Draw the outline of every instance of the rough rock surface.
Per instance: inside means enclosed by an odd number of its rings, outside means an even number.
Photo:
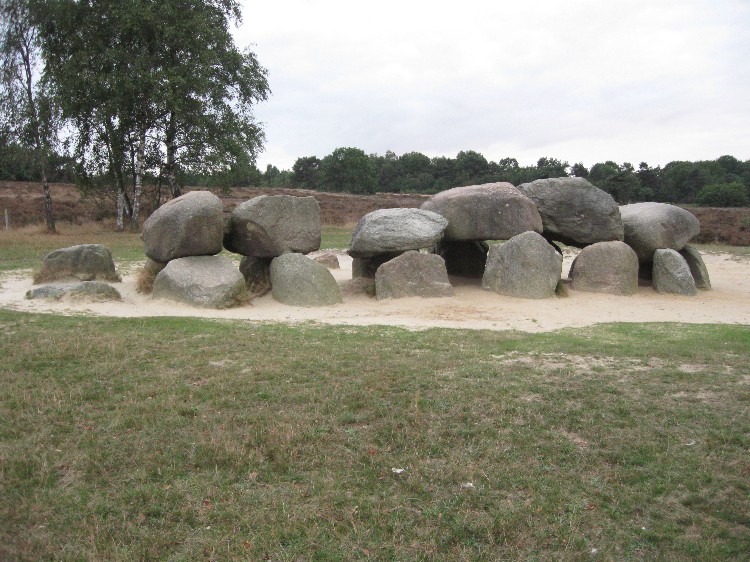
[[[636,294],[638,287],[638,280],[639,262],[637,256],[630,246],[621,241],[609,241],[596,243],[583,248],[571,266],[570,276],[572,280],[572,289],[581,291],[625,295]]]
[[[506,240],[525,231],[543,232],[542,221],[535,203],[511,184],[506,182],[453,188],[436,194],[419,207],[437,213],[448,219],[449,223],[444,233],[444,240],[455,241],[482,240]]]
[[[96,281],[85,281],[80,283],[67,285],[48,285],[30,290],[25,295],[27,299],[46,299],[59,300],[63,298],[80,301],[90,301],[94,302],[105,301],[121,300],[121,295],[115,288],[105,283]]]
[[[687,262],[676,250],[670,249],[659,249],[654,252],[653,262],[652,279],[653,287],[657,292],[662,293],[685,295],[690,296],[695,295],[697,291],[694,280]]]
[[[689,267],[697,289],[711,290],[711,284],[709,274],[701,255],[697,249],[687,244],[684,249],[679,252],[686,261]]]
[[[537,299],[554,296],[557,285],[561,278],[562,256],[537,232],[526,232],[513,237],[504,244],[495,245],[490,248],[485,271],[482,281],[482,287],[506,296]]]
[[[665,249],[682,250],[692,238],[698,235],[700,231],[700,225],[698,219],[688,211],[679,207],[665,203],[647,202],[620,206],[620,212],[624,228],[624,241],[634,249],[640,261],[647,263],[653,261],[654,251],[658,249]]]
[[[387,253],[365,258],[353,258],[352,265],[352,278],[369,278],[374,279],[377,269],[384,263],[391,260],[401,254],[397,252],[395,253]]]
[[[444,260],[439,255],[422,253],[415,251],[409,251],[383,264],[378,268],[375,276],[376,296],[377,300],[413,297],[420,297],[435,298],[452,296],[453,292],[448,276]]]
[[[222,243],[224,227],[223,212],[223,205],[218,196],[206,191],[193,191],[171,200],[160,207],[145,221],[141,238],[144,243],[145,254],[154,261],[165,263],[174,259],[191,256],[217,255],[222,249]]]
[[[224,242],[224,246],[230,251],[248,256],[271,258],[287,253],[300,253],[305,254],[319,249],[321,238],[320,205],[314,197],[298,197],[286,195],[267,196],[262,195],[239,204],[232,212]]]
[[[240,262],[239,269],[245,280],[247,289],[249,293],[252,297],[259,297],[271,292],[271,283],[270,270],[272,258],[258,258],[250,256],[244,256]]]
[[[277,301],[288,305],[305,307],[328,306],[343,302],[339,288],[334,277],[326,267],[299,253],[288,253],[273,259],[271,263],[271,275],[272,295]]]
[[[73,277],[81,280],[90,281],[98,278],[113,281],[120,281],[118,277],[110,250],[101,244],[83,244],[56,250],[46,255],[43,259],[42,267],[35,277],[38,281],[48,281]]]
[[[340,263],[338,257],[335,253],[331,252],[325,252],[321,254],[314,257],[313,259],[317,262],[325,266],[329,269],[340,269]]]
[[[519,185],[518,189],[536,203],[543,223],[543,234],[545,238],[580,247],[603,241],[622,241],[624,237],[623,226],[618,205],[611,195],[596,187],[583,178],[567,177],[563,178],[542,179]]]
[[[170,261],[156,277],[153,287],[153,297],[179,301],[198,307],[219,309],[236,305],[245,295],[245,280],[235,264],[224,256],[197,256],[180,258]]]
[[[406,208],[393,208],[373,211],[363,216],[354,229],[348,253],[353,257],[371,257],[379,254],[415,250],[432,247],[442,238],[444,230],[448,225],[448,220],[436,213],[420,209]]]
[[[484,241],[443,241],[434,248],[434,253],[441,256],[445,261],[448,274],[463,277],[481,279],[484,273],[489,247]]]

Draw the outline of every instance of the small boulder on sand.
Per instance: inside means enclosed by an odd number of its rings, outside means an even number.
[[[270,272],[273,298],[283,304],[306,307],[329,306],[343,302],[340,291],[335,279],[329,270],[323,265],[304,255],[297,253],[288,253],[272,259]]]
[[[183,302],[198,307],[218,309],[231,307],[241,302],[245,296],[245,280],[235,264],[224,256],[195,256],[181,258],[170,261],[162,271],[157,275],[153,285],[153,297]]]
[[[506,243],[492,246],[489,251],[486,268],[482,281],[482,287],[503,295],[520,298],[538,299],[552,297],[561,278],[562,264],[562,256],[537,232],[526,232],[513,237]]]
[[[683,256],[675,250],[669,249],[659,249],[654,252],[653,262],[652,279],[653,287],[658,293],[676,294],[690,296],[697,294],[695,283],[688,264]]]
[[[610,241],[597,243],[584,247],[571,265],[570,274],[573,289],[581,291],[625,295],[632,295],[636,293],[638,288],[638,280],[639,262],[636,254],[626,243],[618,241]]]
[[[383,264],[378,268],[375,276],[376,296],[377,300],[413,297],[435,298],[452,296],[453,290],[449,281],[444,260],[439,255],[422,253],[414,251],[407,252]]]
[[[686,261],[689,267],[697,289],[711,290],[711,283],[708,270],[702,257],[698,250],[694,246],[687,245],[684,249],[679,252]]]
[[[34,283],[73,278],[85,281],[90,281],[96,279],[102,279],[110,281],[121,281],[116,272],[111,252],[108,248],[100,244],[82,244],[56,250],[46,255],[43,259],[42,267],[34,276]]]
[[[106,283],[95,281],[83,281],[85,282],[67,285],[48,285],[41,287],[35,288],[27,292],[25,296],[28,299],[47,299],[54,300],[67,299],[77,301],[99,302],[108,301],[117,301],[121,300],[121,296],[118,290]]]

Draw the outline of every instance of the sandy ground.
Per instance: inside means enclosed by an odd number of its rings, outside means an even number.
[[[225,310],[206,310],[138,294],[135,288],[135,267],[122,272],[123,282],[113,284],[122,294],[122,302],[92,303],[76,303],[68,301],[26,300],[24,295],[32,286],[30,269],[0,275],[0,307],[17,310],[66,314],[88,314],[118,317],[181,316],[259,321],[304,322],[308,321],[342,325],[393,325],[416,329],[435,327],[500,330],[512,329],[528,332],[550,331],[565,327],[580,327],[609,322],[665,322],[743,324],[750,325],[750,258],[723,254],[705,254],[704,258],[711,277],[713,290],[700,292],[694,297],[662,295],[647,287],[641,287],[635,296],[618,296],[570,291],[570,296],[538,300],[515,299],[482,290],[478,282],[454,279],[454,296],[450,298],[430,299],[415,298],[380,301],[352,290],[351,257],[339,255],[342,268],[332,272],[342,288],[344,303],[336,306],[316,308],[293,307],[280,304],[269,294],[242,307]],[[573,256],[567,254],[563,270],[565,277]]]

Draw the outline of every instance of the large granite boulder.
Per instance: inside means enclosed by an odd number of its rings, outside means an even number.
[[[230,251],[247,256],[271,258],[287,253],[299,253],[306,254],[319,249],[321,240],[320,205],[313,196],[299,197],[284,195],[269,196],[261,195],[240,204],[232,211],[223,245]]]
[[[690,269],[692,275],[695,282],[696,288],[700,289],[711,290],[711,284],[708,270],[699,251],[695,248],[687,244],[684,249],[679,252],[686,261]]]
[[[240,262],[239,269],[245,280],[247,289],[251,297],[259,297],[271,292],[271,285],[270,270],[272,258],[258,258],[250,256],[244,256]]]
[[[420,209],[406,208],[379,209],[361,217],[353,232],[348,252],[353,257],[371,257],[379,254],[412,250],[417,250],[434,246],[442,237],[445,229],[448,225],[448,220],[436,213]]]
[[[306,307],[328,306],[343,302],[340,291],[335,279],[329,270],[323,265],[304,255],[297,253],[288,253],[272,259],[270,273],[271,277],[272,295],[277,301],[288,305]]]
[[[145,221],[141,238],[144,243],[145,254],[154,261],[165,263],[174,259],[191,256],[217,255],[222,249],[223,229],[224,231],[223,205],[218,196],[206,191],[193,191],[171,200],[160,207]]]
[[[83,281],[85,282],[67,285],[48,285],[27,291],[25,299],[42,299],[59,300],[64,298],[77,301],[97,302],[110,301],[117,301],[121,300],[121,296],[118,290],[106,283],[95,281]]]
[[[438,193],[421,205],[421,209],[435,212],[448,219],[448,225],[444,233],[444,240],[453,241],[484,240],[506,240],[525,231],[543,232],[542,221],[535,203],[511,184],[506,182],[486,184],[454,188]]]
[[[42,267],[34,276],[34,282],[43,282],[69,278],[74,278],[85,281],[90,281],[96,279],[102,279],[112,281],[119,281],[120,279],[116,272],[111,252],[108,248],[100,244],[83,244],[56,250],[46,255],[43,259]]]
[[[624,241],[633,248],[638,256],[640,262],[649,263],[653,260],[655,249],[665,249],[682,250],[690,240],[700,233],[700,225],[698,219],[688,211],[670,204],[650,202],[619,206],[624,228]]]
[[[183,302],[198,307],[218,309],[231,307],[243,301],[245,294],[245,280],[235,264],[224,256],[195,256],[175,259],[169,262],[163,270],[159,272],[153,284],[153,297]]]
[[[538,299],[552,297],[561,278],[562,264],[562,256],[537,232],[526,232],[513,237],[506,243],[492,246],[489,251],[485,272],[482,281],[482,287],[503,295],[520,298]]]
[[[375,274],[376,296],[377,300],[413,297],[424,297],[431,298],[452,296],[453,291],[449,281],[445,263],[439,255],[422,253],[415,251],[408,251],[403,254],[381,265]]]
[[[596,187],[583,178],[566,177],[563,178],[542,179],[519,185],[518,189],[535,202],[542,219],[545,238],[580,247],[604,241],[623,240],[624,232],[618,205],[611,195]]]
[[[484,273],[489,247],[485,241],[442,241],[433,250],[434,253],[442,257],[445,261],[448,274],[463,277],[470,278],[481,279]]]
[[[695,284],[690,268],[685,259],[680,253],[672,249],[659,249],[654,252],[653,263],[652,278],[653,288],[660,293],[675,294],[691,296],[696,294],[697,290]]]
[[[630,246],[621,241],[609,241],[596,243],[583,248],[572,264],[570,273],[572,289],[581,291],[625,295],[636,294],[638,287],[639,262],[637,256]]]

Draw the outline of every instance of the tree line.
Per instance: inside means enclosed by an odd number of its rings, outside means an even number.
[[[0,175],[14,179],[35,179],[43,183],[48,231],[55,228],[48,183],[53,179],[75,179],[84,193],[110,200],[116,209],[117,227],[122,230],[128,217],[132,228],[137,228],[143,191],[147,182],[162,187],[172,198],[179,195],[186,176],[230,177],[238,170],[253,168],[265,136],[253,117],[252,107],[270,94],[266,71],[251,51],[237,49],[229,26],[240,22],[240,0],[131,0],[125,3],[118,0],[0,0]]]
[[[503,158],[495,162],[472,150],[459,152],[455,158],[441,156],[432,158],[418,152],[409,152],[399,156],[389,150],[385,155],[367,154],[359,148],[338,148],[322,159],[312,156],[297,158],[291,170],[280,170],[270,164],[260,176],[260,184],[271,187],[289,186],[306,189],[367,194],[377,192],[434,193],[457,186],[505,181],[517,185],[539,179],[572,176],[584,178],[609,193],[621,204],[645,201],[655,201],[712,206],[745,206],[750,204],[750,160],[741,161],[732,156],[723,156],[715,160],[697,161],[673,161],[662,167],[652,167],[642,161],[636,169],[631,163],[601,162],[588,168],[581,163],[570,164],[555,158],[541,157],[534,166],[523,166],[514,158]]]

